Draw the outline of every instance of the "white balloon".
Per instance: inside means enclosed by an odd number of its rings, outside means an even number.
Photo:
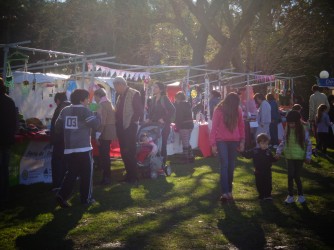
[[[329,73],[327,71],[323,70],[324,71],[321,71],[319,75],[320,77],[320,78],[324,79],[329,77]]]

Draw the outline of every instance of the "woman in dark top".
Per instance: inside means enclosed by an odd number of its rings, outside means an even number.
[[[176,93],[175,98],[175,111],[176,109],[175,118],[175,124],[179,132],[183,147],[183,158],[182,158],[180,163],[185,163],[194,162],[194,158],[193,154],[192,149],[189,142],[190,140],[191,133],[194,126],[193,124],[191,107],[189,103],[189,102],[186,101],[186,97],[184,93],[180,91]]]
[[[276,101],[273,94],[270,93],[266,95],[266,98],[271,108],[271,122],[269,127],[271,140],[270,139],[271,144],[275,149],[278,145],[278,125],[280,118],[280,116],[277,102]]]
[[[160,123],[163,128],[162,131],[162,137],[161,154],[163,157],[164,164],[166,163],[167,153],[167,141],[170,131],[170,125],[175,112],[175,108],[174,106],[166,95],[165,86],[162,82],[158,82],[153,85],[153,94],[154,96],[151,102],[151,105],[149,109],[147,122],[151,122]]]
[[[213,114],[214,109],[221,100],[221,94],[216,90],[212,90],[211,93],[210,99],[209,99],[210,115],[211,120],[212,120]]]

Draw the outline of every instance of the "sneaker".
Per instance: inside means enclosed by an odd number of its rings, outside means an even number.
[[[59,195],[56,196],[56,201],[60,207],[65,208],[69,208],[70,206],[70,204],[66,201]]]
[[[303,195],[299,195],[296,201],[300,203],[304,203],[306,200],[304,196]]]
[[[268,200],[269,201],[273,200],[272,196],[267,196],[269,197],[265,197],[264,200]]]
[[[229,198],[228,194],[222,194],[220,198],[220,201],[227,201]]]
[[[290,203],[294,203],[294,197],[289,195],[288,195],[286,199],[285,198],[285,203],[290,204]]]

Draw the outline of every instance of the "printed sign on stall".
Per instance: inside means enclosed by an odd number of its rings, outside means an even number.
[[[334,78],[327,78],[325,79],[318,79],[318,82],[319,86],[323,87],[327,87],[332,88],[334,87]]]
[[[47,142],[31,141],[28,146],[21,160],[20,165],[20,184],[28,185],[33,183],[37,183],[41,182],[46,183],[52,183],[51,160],[52,152],[52,148],[51,144]]]

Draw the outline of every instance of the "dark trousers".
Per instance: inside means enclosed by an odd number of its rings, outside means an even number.
[[[328,143],[329,133],[323,132],[319,132],[318,134],[317,132],[318,141],[317,139],[317,144],[316,148],[326,154],[327,152]]]
[[[99,146],[99,167],[102,169],[103,173],[102,177],[102,181],[110,181],[111,177],[110,162],[111,164],[110,157],[110,146],[111,140],[99,140],[100,145]]]
[[[297,188],[297,194],[299,195],[303,195],[303,191],[302,186],[300,175],[303,165],[303,160],[295,160],[287,159],[288,175],[288,194],[291,196],[293,196],[293,182],[295,181]]]
[[[170,132],[170,124],[165,124],[162,131],[162,140],[161,151],[161,155],[163,158],[163,162],[165,165],[167,158],[167,142]]]
[[[65,200],[67,200],[72,192],[75,181],[78,176],[80,179],[80,198],[82,203],[86,203],[90,201],[92,197],[92,184],[93,168],[92,151],[86,151],[88,152],[73,153],[65,155],[65,159],[68,165],[68,170],[66,173],[59,192],[57,193]]]
[[[278,141],[278,124],[276,122],[272,122],[269,127],[271,140],[271,144],[273,145],[277,145],[279,144]]]
[[[138,128],[138,124],[133,123],[126,129],[122,129],[124,128],[116,124],[116,128],[117,136],[119,141],[121,156],[124,163],[125,168],[126,172],[126,177],[129,182],[133,182],[137,180],[137,172],[136,151],[136,136]]]
[[[255,181],[257,190],[259,194],[259,197],[260,199],[264,198],[269,197],[271,196],[272,188],[272,175],[271,170],[268,170],[264,171],[259,172],[261,173],[255,172]]]
[[[6,202],[8,199],[9,193],[8,195],[9,189],[9,167],[10,155],[10,151],[9,147],[5,148],[6,147],[1,148],[0,146],[0,203]]]
[[[67,168],[64,153],[64,148],[63,144],[54,144],[53,147],[51,164],[52,172],[52,177],[53,187],[56,188],[60,187],[65,174],[67,170]]]

